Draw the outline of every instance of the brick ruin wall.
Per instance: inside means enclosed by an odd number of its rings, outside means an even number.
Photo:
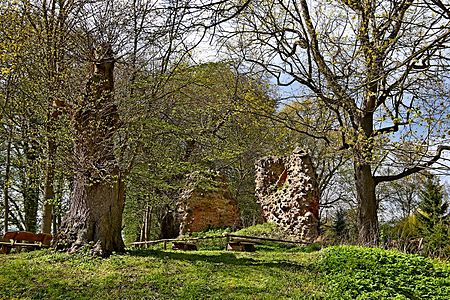
[[[316,174],[310,157],[307,153],[300,149],[296,149],[291,156],[283,157],[278,157],[272,156],[263,158],[256,163],[256,194],[258,202],[261,206],[264,219],[267,221],[276,223],[281,229],[298,240],[306,242],[312,242],[317,238],[318,234],[319,204],[319,189]]]
[[[238,229],[241,225],[240,213],[236,199],[233,198],[223,177],[218,184],[217,188],[209,190],[202,190],[189,182],[182,192],[177,204],[177,214],[179,219],[180,227],[179,235],[183,235],[195,232],[216,228],[224,228],[229,227]]]

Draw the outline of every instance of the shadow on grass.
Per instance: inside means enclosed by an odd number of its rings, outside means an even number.
[[[132,256],[147,257],[153,257],[161,259],[166,259],[187,261],[194,262],[200,261],[204,262],[220,264],[244,266],[254,266],[275,267],[285,269],[305,269],[303,270],[309,269],[309,267],[296,262],[282,260],[272,262],[245,257],[238,258],[234,253],[228,252],[216,254],[200,254],[193,252],[175,252],[160,250],[132,250],[127,253]]]

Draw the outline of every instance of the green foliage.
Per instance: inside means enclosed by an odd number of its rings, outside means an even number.
[[[438,262],[416,255],[406,254],[395,251],[388,251],[376,248],[366,248],[350,246],[328,247],[322,251],[319,269],[329,284],[329,299],[447,299],[450,294],[450,265]]]
[[[303,247],[297,248],[300,251],[306,253],[310,253],[318,251],[322,249],[322,245],[318,243],[312,243]]]
[[[240,235],[257,237],[278,239],[283,240],[296,240],[296,238],[287,234],[282,230],[274,223],[270,222],[265,222],[267,223],[259,224],[242,229],[235,232],[236,235]],[[321,249],[321,245],[317,244],[312,244],[305,246],[299,246],[295,244],[289,243],[285,243],[266,241],[259,241],[257,247],[258,250],[263,249],[265,250],[276,251],[303,252],[308,253],[316,251]]]
[[[420,230],[424,238],[424,250],[427,255],[438,257],[446,257],[450,256],[450,246],[448,242],[450,238],[449,217],[448,208],[450,203],[444,200],[443,187],[436,178],[430,175],[419,194],[421,202],[419,204],[417,217],[420,224]]]
[[[276,224],[271,222],[266,222],[268,223],[259,224],[252,226],[244,228],[236,232],[234,232],[238,235],[244,235],[260,237],[275,238],[280,238],[284,236],[283,232],[278,228]]]
[[[430,230],[436,225],[442,222],[445,222],[448,218],[448,211],[449,203],[444,200],[443,186],[440,184],[438,179],[431,175],[424,184],[419,194],[420,201],[418,209],[418,218],[424,227],[424,230]]]
[[[223,235],[226,233],[230,233],[233,231],[229,228],[225,228],[221,229],[211,229],[206,231],[198,232],[194,232],[190,235],[193,237],[203,237],[218,236]]]
[[[393,240],[398,241],[396,246],[399,250],[416,252],[419,250],[410,243],[414,239],[420,239],[421,235],[419,231],[420,229],[420,224],[415,214],[413,214],[398,220],[393,220],[389,222],[385,223],[381,225],[381,238],[386,245],[389,246],[388,243]]]
[[[347,228],[345,215],[345,211],[341,208],[339,208],[336,213],[333,220],[333,229],[336,233],[339,236],[344,235],[346,232]]]
[[[197,245],[198,249],[207,250],[221,250],[225,249],[226,245],[226,241],[225,236],[224,238],[199,240],[194,243]],[[222,236],[226,233],[230,233],[232,232],[231,228],[224,228],[222,229],[211,229],[206,231],[200,232],[194,232],[190,235],[195,238],[198,237],[203,238],[201,237]]]
[[[209,190],[218,188],[217,171],[223,175],[233,195],[237,200],[245,224],[258,219],[260,214],[254,195],[254,161],[270,150],[272,138],[275,134],[271,123],[261,115],[274,113],[275,109],[275,101],[269,97],[269,91],[264,83],[247,76],[239,75],[228,62],[219,62],[196,65],[182,64],[174,70],[161,89],[162,96],[154,98],[135,95],[122,104],[124,111],[123,118],[130,120],[123,132],[123,142],[129,154],[124,154],[125,159],[129,156],[133,157],[133,164],[127,183],[127,198],[124,217],[127,240],[135,239],[137,228],[147,205],[153,206],[156,216],[163,215],[166,207],[175,208],[175,202],[187,180],[198,189]],[[140,75],[139,85],[142,90],[151,89],[154,80],[152,76]],[[159,218],[154,217],[152,228],[159,228]],[[135,101],[142,102],[144,106],[137,106]]]
[[[419,223],[415,214],[403,218],[399,220],[393,220],[389,222],[382,224],[380,230],[381,231],[380,236],[384,247],[392,249],[394,248],[401,251],[408,253],[421,253],[423,245],[423,240],[419,231]]]
[[[403,239],[407,239],[416,238],[419,236],[419,222],[416,215],[411,215],[401,220],[394,226],[393,231],[397,238]]]
[[[335,217],[334,215],[332,227],[337,239],[342,241],[347,239],[348,235],[348,231],[347,226],[348,228],[346,217],[346,212],[341,208],[339,208],[336,212]]]
[[[196,190],[205,192],[218,191],[223,183],[222,177],[221,179],[220,173],[209,170],[203,171],[196,171],[190,174],[189,175],[188,183],[190,188],[196,189]]]
[[[72,14],[66,11],[57,17],[54,13],[41,12],[46,5],[39,7],[32,5],[27,1],[0,1],[0,104],[3,110],[0,115],[2,144],[0,150],[5,152],[10,141],[12,146],[11,159],[7,161],[0,157],[0,164],[10,169],[8,183],[3,192],[8,194],[10,210],[9,219],[10,229],[26,229],[34,232],[39,229],[39,211],[42,207],[44,194],[48,185],[56,185],[56,180],[61,177],[63,188],[66,176],[72,179],[71,173],[73,160],[71,156],[73,149],[68,114],[65,109],[56,109],[56,103],[70,102],[81,95],[82,91],[76,88],[84,78],[85,74],[74,69],[76,65],[74,57],[70,58],[63,54],[70,43],[68,33],[64,31],[65,23],[64,16]],[[55,199],[55,215],[59,215],[64,208],[61,202],[62,195]],[[47,169],[52,164],[53,181],[45,181]],[[54,0],[55,8],[59,5]],[[55,186],[56,193],[61,195]],[[2,171],[2,176],[6,173]]]
[[[427,231],[427,233],[424,237],[424,253],[429,256],[433,257],[446,258],[450,258],[450,229],[447,223],[442,222],[438,222],[431,229]]]
[[[324,243],[328,245],[335,245],[350,244],[354,243],[357,239],[358,232],[357,229],[357,223],[356,219],[357,215],[357,211],[354,209],[350,209],[338,208],[332,216],[331,218],[328,218],[322,221],[321,226],[321,237]]]

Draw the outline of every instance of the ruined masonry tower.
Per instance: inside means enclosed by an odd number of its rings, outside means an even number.
[[[310,156],[300,148],[296,148],[291,156],[283,157],[278,157],[272,156],[263,158],[256,163],[256,196],[262,208],[264,218],[267,221],[276,223],[282,230],[291,235],[297,237],[298,240],[306,242],[312,242],[318,235],[319,201],[319,190],[315,171]]]
[[[215,187],[210,189],[203,189],[196,184],[199,174],[195,172],[189,175],[186,186],[183,190],[177,204],[177,210],[180,227],[179,234],[182,235],[214,228],[224,228],[226,227],[237,228],[241,227],[240,213],[236,199],[231,194],[225,177],[221,176],[216,176],[213,180]]]

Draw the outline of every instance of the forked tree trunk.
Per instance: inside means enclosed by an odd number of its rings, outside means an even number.
[[[114,81],[113,77],[114,59],[110,45],[104,45],[95,52],[95,63],[92,75],[86,87],[86,94],[82,102],[73,110],[73,119],[75,131],[75,154],[76,172],[69,211],[64,220],[60,230],[59,245],[63,245],[70,251],[75,251],[82,246],[92,245],[93,254],[103,256],[109,256],[113,251],[124,252],[124,245],[121,234],[124,203],[124,184],[114,154],[114,145],[113,138],[118,126],[118,112],[113,100]]]
[[[140,232],[139,241],[148,241],[150,236],[151,225],[152,219],[153,210],[153,206],[147,205],[146,209],[143,215],[142,224]]]

